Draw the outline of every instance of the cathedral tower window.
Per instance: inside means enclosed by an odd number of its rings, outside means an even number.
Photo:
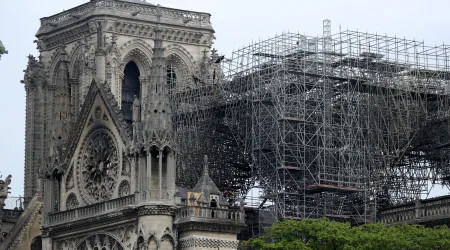
[[[177,76],[175,72],[174,68],[170,63],[167,67],[167,82],[169,90],[175,88],[176,86]]]
[[[125,66],[124,73],[124,77],[122,85],[122,101],[121,106],[124,120],[131,124],[132,122],[132,107],[134,99],[134,96],[137,96],[140,100],[141,96],[141,86],[139,78],[140,72],[136,64],[132,60]]]

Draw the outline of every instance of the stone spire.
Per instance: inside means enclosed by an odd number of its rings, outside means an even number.
[[[219,197],[218,203],[222,206],[228,206],[228,204],[221,192],[216,185],[209,175],[209,167],[208,158],[205,154],[204,158],[203,167],[203,173],[196,184],[193,189],[193,192],[200,193],[200,196],[197,202],[201,204],[206,204],[210,202],[210,199],[211,195],[215,195]]]
[[[166,136],[171,132],[171,120],[170,113],[171,113],[168,94],[167,83],[166,77],[167,79],[166,61],[164,55],[164,50],[162,36],[162,30],[160,26],[161,12],[158,4],[157,13],[157,25],[155,31],[155,36],[152,61],[152,65],[150,69],[150,85],[148,89],[147,98],[142,121],[143,122],[144,132],[147,134],[143,137],[148,139],[155,134],[161,137],[165,135]]]
[[[209,176],[209,169],[208,156],[206,155],[204,155],[204,162],[203,175],[204,177]]]
[[[95,54],[95,60],[96,80],[102,83],[105,81],[106,77],[106,58],[105,39],[103,23],[100,21],[98,22],[97,23],[97,44]],[[105,27],[106,25],[106,20],[105,22]]]

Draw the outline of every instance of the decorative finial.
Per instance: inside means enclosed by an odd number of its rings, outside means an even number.
[[[207,57],[208,49],[207,51],[206,49],[202,51],[203,55],[203,59],[206,59]]]
[[[112,44],[115,45],[117,40],[118,40],[118,35],[117,37],[116,33],[113,33],[111,37]]]
[[[208,156],[206,155],[204,155],[204,174],[205,176],[208,175]]]
[[[157,16],[156,14],[157,18],[157,23],[160,24],[161,14],[160,6],[158,3],[157,8]]]
[[[212,52],[212,56],[217,56],[217,51],[214,47],[211,51]]]

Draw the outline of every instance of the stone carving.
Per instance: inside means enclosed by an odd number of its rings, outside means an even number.
[[[71,167],[68,174],[66,178],[65,186],[66,190],[67,191],[73,188],[74,186],[73,168],[74,167]]]
[[[90,126],[93,122],[92,116],[88,121],[88,126]]]
[[[123,158],[122,173],[120,173],[124,176],[130,176],[131,172],[131,163],[127,156],[126,158],[126,156],[124,152],[123,155],[122,160]]]
[[[103,26],[101,22],[98,22],[97,25],[97,50],[100,50],[104,48],[104,44],[103,31]]]
[[[130,193],[130,185],[128,181],[127,180],[123,180],[120,184],[119,187],[119,197],[123,197],[129,195]]]
[[[66,203],[66,210],[68,210],[76,208],[79,206],[79,203],[77,198],[75,194],[74,193],[70,193],[67,198]]]
[[[113,237],[109,235],[103,234],[96,234],[98,235],[93,235],[87,238],[78,245],[77,250],[86,250],[90,249],[107,250],[123,250],[124,248],[120,242],[119,242]]]
[[[195,248],[195,249],[199,248],[218,249],[224,248],[231,249],[237,249],[239,244],[239,241],[235,240],[223,240],[207,238],[196,238],[190,237],[192,238],[186,238],[179,241],[179,245],[180,244],[182,249],[191,248]]]
[[[109,132],[103,128],[99,128],[92,133],[85,141],[83,145],[80,166],[79,165],[82,181],[82,191],[88,200],[92,202],[106,200],[111,198],[117,182],[119,157],[115,142]]]
[[[102,110],[100,106],[97,106],[95,109],[95,117],[96,119],[100,119],[101,118]]]
[[[117,228],[115,232],[115,236],[116,234],[124,246],[125,247],[128,249],[131,249],[133,244],[135,243],[137,235],[137,226],[135,225],[128,225],[130,226],[121,227]]]
[[[2,180],[0,180],[0,194],[5,194],[5,196],[8,192],[9,186],[8,188],[9,184],[10,186],[11,180],[12,175],[8,175],[4,181]],[[1,175],[0,177],[1,179]]]

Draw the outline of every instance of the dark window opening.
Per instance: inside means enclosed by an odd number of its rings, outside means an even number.
[[[214,207],[213,208],[217,207],[217,201],[214,199],[212,199],[210,203],[210,207]]]
[[[132,122],[132,107],[134,99],[134,95],[141,99],[141,87],[139,79],[140,73],[138,68],[136,64],[131,60],[125,67],[124,72],[124,77],[122,85],[122,110],[123,116],[125,121],[131,124]]]
[[[211,199],[210,203],[210,207],[213,208],[217,208],[217,201],[215,199]],[[213,218],[217,217],[217,215],[213,209],[211,212],[211,217]]]
[[[32,241],[30,248],[32,250],[42,250],[42,240],[41,236],[36,236],[38,237],[35,237]]]

